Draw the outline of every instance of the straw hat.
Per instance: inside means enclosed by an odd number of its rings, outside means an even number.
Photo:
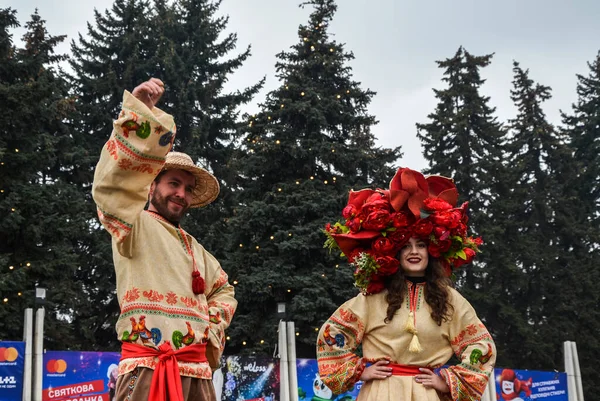
[[[218,180],[206,170],[195,165],[190,156],[181,152],[169,152],[166,157],[166,161],[163,170],[175,169],[179,169],[187,171],[194,175],[196,183],[193,193],[193,197],[189,208],[196,208],[206,206],[215,200],[220,192],[220,188]]]

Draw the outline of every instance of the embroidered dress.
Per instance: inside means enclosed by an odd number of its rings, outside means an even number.
[[[407,281],[407,292],[402,305],[390,323],[385,323],[387,304],[385,298],[387,290],[367,296],[361,294],[340,306],[321,328],[317,341],[317,356],[320,374],[323,381],[335,394],[351,390],[362,374],[366,363],[386,359],[395,364],[421,367],[440,368],[455,354],[461,362],[457,365],[441,369],[440,373],[452,392],[443,396],[433,389],[428,389],[414,380],[414,375],[394,375],[382,380],[373,380],[363,383],[356,401],[384,401],[433,400],[448,399],[465,401],[480,400],[495,362],[496,350],[492,338],[468,301],[455,290],[450,288],[450,301],[454,308],[451,320],[438,326],[430,316],[431,310],[424,299],[425,283],[414,283]],[[411,308],[414,314],[414,321],[422,351],[413,353],[408,350],[413,336],[405,327]]]
[[[161,170],[174,139],[175,125],[172,117],[156,107],[151,110],[125,90],[122,110],[114,124],[112,135],[102,149],[100,160],[96,168],[92,193],[98,208],[98,215],[102,224],[112,236],[113,256],[116,274],[117,294],[121,311],[116,327],[119,340],[156,348],[168,340],[175,350],[197,343],[208,342],[206,352],[208,362],[196,363],[178,361],[179,372],[183,376],[212,379],[212,368],[218,367],[225,342],[225,329],[229,326],[237,305],[234,295],[234,289],[228,282],[228,277],[216,259],[189,234],[158,215],[144,210],[150,185]],[[158,359],[154,357],[124,359],[119,365],[119,375],[133,371],[137,367],[156,368]],[[192,290],[191,282],[194,261],[205,284],[205,291],[197,296]]]

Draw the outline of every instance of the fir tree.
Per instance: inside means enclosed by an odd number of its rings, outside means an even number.
[[[0,142],[0,210],[5,217],[0,221],[0,291],[4,304],[0,311],[0,338],[16,340],[22,337],[24,307],[33,307],[35,286],[48,288],[48,299],[45,325],[47,336],[46,347],[66,349],[81,343],[69,323],[81,297],[81,289],[73,277],[80,264],[80,240],[88,230],[84,195],[72,184],[74,176],[73,154],[77,153],[70,129],[64,122],[71,118],[74,102],[68,97],[67,84],[55,67],[58,62],[64,60],[64,56],[54,54],[54,49],[65,37],[48,35],[44,22],[36,12],[25,25],[24,48],[16,48],[12,43],[9,29],[18,26],[14,11],[6,9],[0,11],[1,34],[0,102],[3,106],[1,121],[2,132]]]
[[[564,137],[548,122],[542,108],[542,103],[551,98],[551,88],[536,83],[529,77],[529,73],[514,62],[514,77],[511,97],[518,110],[517,116],[509,122],[510,135],[506,147],[506,178],[510,186],[510,193],[506,196],[499,197],[490,208],[495,219],[489,223],[502,230],[488,249],[492,257],[503,254],[503,261],[490,260],[486,268],[489,272],[484,289],[495,292],[496,296],[488,298],[487,320],[494,327],[499,351],[499,364],[503,366],[517,366],[525,368],[553,367],[555,350],[562,348],[558,336],[547,333],[543,335],[546,317],[554,312],[548,310],[554,301],[547,302],[551,292],[548,278],[558,275],[563,268],[557,261],[561,256],[559,247],[561,232],[556,224],[556,216],[561,213],[564,193],[565,175],[569,164],[570,152]]]
[[[574,111],[571,115],[564,113],[562,115],[566,133],[570,138],[570,142],[574,152],[574,158],[577,164],[578,176],[577,182],[579,198],[585,202],[585,208],[581,211],[588,218],[597,224],[600,214],[600,144],[598,140],[600,136],[600,51],[592,63],[588,63],[589,75],[585,76],[580,74],[577,75],[578,81],[576,89],[577,93],[577,101],[572,106]]]
[[[568,136],[573,155],[567,166],[571,172],[564,182],[565,199],[562,205],[564,211],[557,218],[559,227],[564,234],[560,243],[561,259],[563,268],[550,285],[554,291],[561,290],[561,297],[554,297],[556,309],[550,318],[556,323],[556,330],[562,334],[561,341],[568,340],[577,342],[584,390],[587,399],[600,390],[597,379],[599,371],[595,364],[599,356],[600,345],[597,334],[600,330],[600,253],[598,252],[600,240],[600,231],[598,227],[600,207],[600,161],[598,139],[600,135],[600,51],[593,62],[588,63],[589,75],[577,75],[577,100],[573,106],[573,114],[562,113],[564,134]],[[559,360],[561,354],[557,354],[554,360]]]
[[[299,42],[288,51],[279,53],[276,68],[281,85],[269,93],[258,114],[248,117],[241,148],[235,160],[239,175],[239,187],[236,193],[237,205],[234,216],[229,219],[229,256],[225,266],[236,289],[239,305],[230,332],[229,352],[255,352],[270,353],[277,338],[276,302],[288,302],[289,319],[295,322],[299,341],[298,356],[314,356],[316,330],[341,303],[358,292],[352,285],[352,269],[342,263],[337,254],[330,254],[322,247],[326,238],[322,233],[325,223],[339,219],[350,189],[387,186],[394,172],[392,165],[400,155],[400,149],[376,148],[371,128],[377,122],[366,110],[375,92],[361,89],[360,84],[352,79],[349,63],[354,55],[345,50],[343,45],[331,39],[328,30],[337,7],[333,0],[313,0],[300,5],[314,7],[308,23],[298,28]]]
[[[428,116],[429,123],[417,124],[418,136],[422,143],[424,156],[430,165],[427,173],[437,174],[453,178],[460,193],[460,202],[469,200],[470,229],[474,234],[481,235],[484,241],[483,253],[474,264],[462,269],[458,282],[466,296],[478,307],[478,313],[485,315],[485,311],[481,309],[483,294],[477,289],[486,273],[482,270],[487,257],[491,260],[498,259],[501,255],[492,255],[486,246],[490,244],[497,228],[492,224],[489,206],[494,202],[494,198],[507,193],[506,180],[502,163],[502,149],[505,133],[504,127],[499,123],[494,115],[495,109],[489,105],[489,98],[480,94],[480,90],[485,81],[480,75],[480,70],[490,64],[493,55],[475,56],[460,47],[453,57],[436,63],[445,70],[443,81],[447,83],[447,88],[439,90],[434,89],[435,96],[439,101],[435,111]]]

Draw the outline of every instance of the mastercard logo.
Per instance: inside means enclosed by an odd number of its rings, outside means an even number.
[[[0,351],[0,362],[12,362],[16,360],[18,356],[18,352],[14,347],[10,347],[6,348],[1,346]]]
[[[47,362],[46,368],[48,373],[62,373],[66,371],[67,365],[65,361],[61,359],[57,359],[59,360],[51,360]]]

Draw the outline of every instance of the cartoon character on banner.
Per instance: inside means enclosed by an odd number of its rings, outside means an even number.
[[[323,382],[318,374],[316,374],[313,383],[312,389],[314,394],[310,401],[351,401],[354,399],[348,395],[343,395],[339,398],[334,398],[332,390],[327,387]]]
[[[514,370],[510,369],[503,369],[500,376],[500,382],[501,392],[497,396],[498,400],[511,401],[523,401],[524,399],[520,397],[523,392],[526,398],[531,396],[532,377],[524,381],[517,378]]]
[[[115,401],[116,399],[116,385],[118,374],[118,366],[115,364],[111,364],[108,369],[107,371],[107,375],[108,381],[107,387],[109,390],[109,401]]]

